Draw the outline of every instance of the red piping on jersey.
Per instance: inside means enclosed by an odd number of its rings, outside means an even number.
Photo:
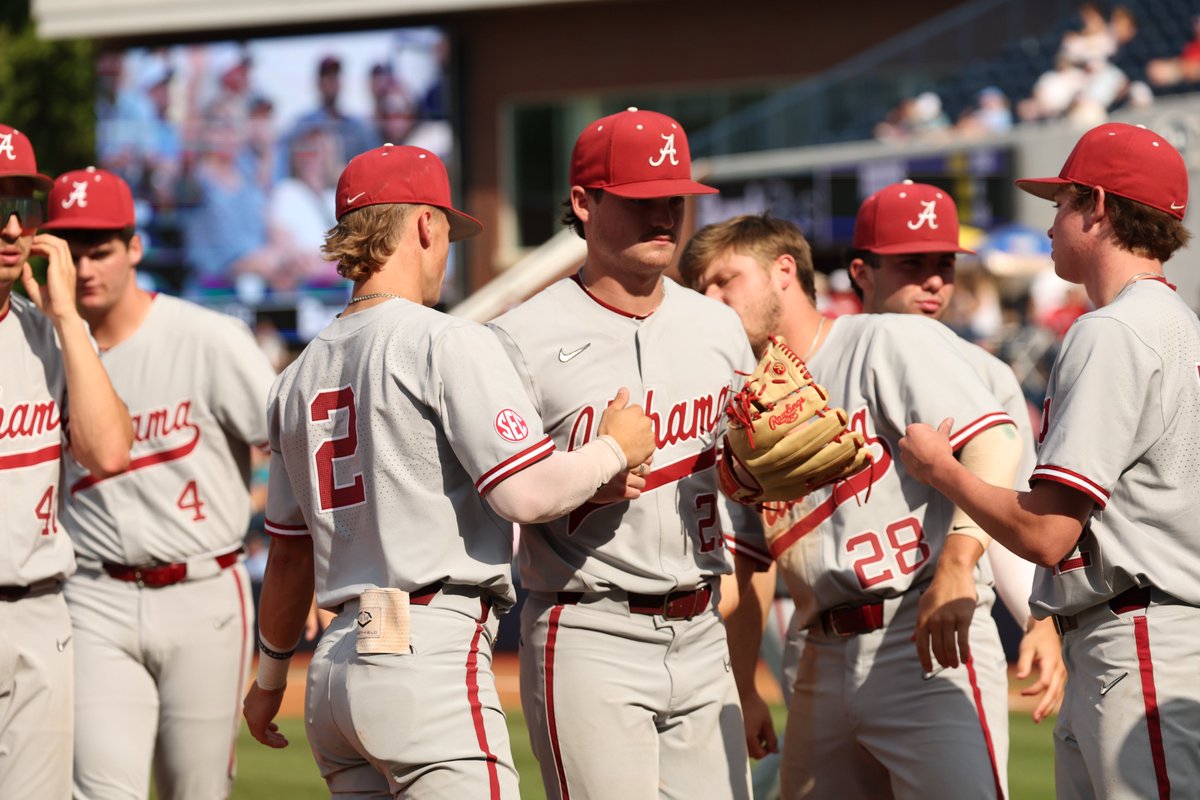
[[[264,530],[268,535],[285,537],[299,535],[308,531],[308,527],[304,524],[298,525],[289,525],[273,522],[268,518],[264,518]]]
[[[476,481],[475,486],[480,496],[484,495],[496,485],[512,475],[550,456],[555,450],[554,441],[547,435],[546,437],[530,447],[504,460],[486,472]]]
[[[716,450],[715,445],[698,454],[650,472],[644,478],[646,486],[641,490],[643,494],[670,484],[714,466],[716,462]],[[567,534],[571,535],[588,516],[597,510],[613,504],[601,504],[586,502],[568,515]]]
[[[501,794],[497,765],[498,758],[489,748],[479,695],[478,676],[478,647],[483,625],[476,623],[476,628],[471,644],[466,663],[466,681],[467,695],[479,747],[487,764],[491,800],[500,800]]]
[[[230,781],[234,780],[235,771],[237,738],[240,727],[242,699],[245,692],[246,666],[247,658],[247,645],[249,638],[248,624],[243,586],[240,574],[236,568],[231,570],[236,588],[240,612],[242,634],[241,639],[240,657],[237,665],[239,676],[234,702],[235,711],[233,716],[234,724],[231,739],[227,772],[227,776]]]
[[[646,314],[638,315],[628,312],[607,303],[595,296],[583,283],[579,273],[575,273],[571,277],[579,286],[586,295],[596,303],[607,310],[628,318],[636,320],[643,320],[655,313],[656,309]]]
[[[1015,427],[1015,423],[1010,416],[1002,412],[995,412],[984,416],[961,428],[950,436],[950,443],[953,450],[958,450],[978,434],[992,427],[1003,424],[1009,424]]]
[[[777,559],[793,544],[832,516],[835,510],[842,504],[853,498],[857,498],[860,492],[869,492],[876,478],[885,475],[891,467],[893,460],[887,442],[881,437],[874,438],[880,444],[881,456],[874,460],[870,469],[865,469],[850,477],[834,484],[829,496],[808,514],[796,522],[792,527],[769,543],[769,548],[772,556]]]
[[[61,442],[33,451],[0,455],[0,470],[21,468],[59,460],[61,456]]]
[[[72,495],[80,491],[88,489],[103,481],[149,467],[182,459],[192,453],[198,444],[201,437],[200,430],[197,426],[194,430],[194,436],[190,441],[172,449],[148,454],[131,459],[129,465],[125,471],[108,478],[101,478],[90,474],[76,481],[71,487],[70,491]]]
[[[964,662],[968,675],[978,716],[986,746],[989,760],[992,770],[997,800],[1004,800],[1004,795],[992,737],[987,720],[983,703],[981,690],[977,677],[972,657]]]
[[[558,604],[552,608],[549,618],[544,655],[544,671],[545,675],[544,690],[547,726],[556,773],[558,778],[561,800],[571,800],[567,783],[557,730],[554,706],[554,669],[555,647],[559,622],[564,606]]]
[[[1159,798],[1163,800],[1170,798],[1171,790],[1165,755],[1149,639],[1147,618],[1143,615],[1134,618],[1135,638],[1146,718],[1147,732],[1154,766]]]
[[[1034,470],[1030,478],[1030,482],[1041,479],[1054,481],[1075,489],[1091,496],[1101,509],[1105,508],[1110,494],[1099,485],[1087,477],[1068,469],[1052,465],[1039,465]]]

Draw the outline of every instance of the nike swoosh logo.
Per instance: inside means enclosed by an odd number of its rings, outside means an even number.
[[[363,191],[352,197],[348,197],[346,201],[347,205],[354,203],[358,199],[362,197],[367,192]]]
[[[581,347],[568,353],[561,349],[558,354],[558,358],[562,363],[566,363],[573,359],[584,351],[590,346],[590,342]]]
[[[1186,204],[1177,204],[1173,202],[1169,205],[1171,210],[1180,210],[1184,209]]]
[[[231,622],[235,618],[236,614],[231,614],[223,618],[215,619],[214,624],[215,629],[219,630],[223,628]]]
[[[930,671],[930,672],[922,672],[922,679],[926,681],[930,680],[936,676],[946,668],[939,666]]]
[[[62,652],[70,641],[73,636],[69,635],[62,640],[56,640],[56,645],[59,652]]]
[[[1125,672],[1101,686],[1099,694],[1102,696],[1106,695],[1116,684],[1126,677],[1128,673]]]

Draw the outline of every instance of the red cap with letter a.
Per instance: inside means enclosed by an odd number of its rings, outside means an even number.
[[[0,178],[27,178],[33,182],[37,190],[49,190],[52,183],[51,178],[38,172],[35,154],[30,140],[18,130],[0,123]]]
[[[116,174],[93,166],[64,173],[55,180],[47,201],[47,221],[40,226],[44,230],[84,230],[115,230],[135,226],[135,212],[132,194],[126,182]]]
[[[938,187],[906,180],[886,187],[867,197],[861,205],[856,218],[853,248],[883,255],[927,253],[974,253],[970,249],[960,246],[958,213],[953,198],[946,192]]]
[[[446,213],[450,224],[450,241],[456,241],[471,237],[482,231],[482,224],[476,219],[453,208],[448,174],[442,161],[433,152],[414,146],[389,144],[356,155],[344,169],[338,181],[336,199],[336,218],[340,220],[347,213],[370,205],[389,204],[418,204],[438,207]]]
[[[1075,183],[1090,187],[1101,187],[1107,192],[1144,204],[1182,220],[1185,214],[1188,198],[1188,175],[1185,163],[1179,152],[1162,137],[1144,127],[1121,123],[1106,123],[1085,133],[1076,144],[1057,177],[1016,180],[1017,187],[1036,196],[1052,200],[1061,185]]]
[[[579,136],[573,150],[570,168],[570,184],[588,189],[600,189],[617,196],[634,199],[645,199],[718,193],[717,189],[692,180],[690,152],[685,132],[680,124],[665,114],[631,108],[592,122]]]

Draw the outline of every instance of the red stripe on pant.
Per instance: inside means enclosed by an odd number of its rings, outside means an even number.
[[[1139,663],[1139,667],[1146,718],[1147,730],[1160,800],[1169,800],[1171,792],[1170,782],[1167,770],[1151,655],[1147,620],[1145,616],[1134,617],[1136,647]]]
[[[554,705],[554,661],[558,622],[564,608],[561,604],[552,608],[549,619],[544,658],[545,670],[545,711],[547,719],[548,731],[562,800],[569,800],[569,792],[557,732]]]
[[[478,643],[484,628],[481,624],[477,624],[468,655],[466,665],[467,692],[478,743],[488,765],[490,796],[491,800],[500,800],[501,795],[496,756],[491,752],[487,740],[478,688]]]
[[[247,673],[247,646],[249,637],[248,626],[248,618],[245,599],[245,594],[241,578],[236,565],[229,571],[233,577],[239,605],[242,632],[240,654],[237,664],[239,675],[235,697],[235,705],[234,722],[230,746],[230,752],[227,770],[228,779],[232,781],[235,773],[237,740],[241,722],[242,699],[246,691],[245,684]]]
[[[994,746],[983,703],[981,691],[972,659],[967,659],[964,664],[967,670],[975,704],[986,746],[989,760],[992,769],[997,799],[1003,800],[1004,796],[999,770],[995,754]]]

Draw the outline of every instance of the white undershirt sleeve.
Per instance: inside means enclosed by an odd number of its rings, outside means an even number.
[[[484,497],[498,514],[509,521],[523,524],[545,522],[563,516],[584,503],[603,485],[628,467],[620,446],[611,436],[602,436],[571,452],[554,451],[550,456],[496,484]]]

